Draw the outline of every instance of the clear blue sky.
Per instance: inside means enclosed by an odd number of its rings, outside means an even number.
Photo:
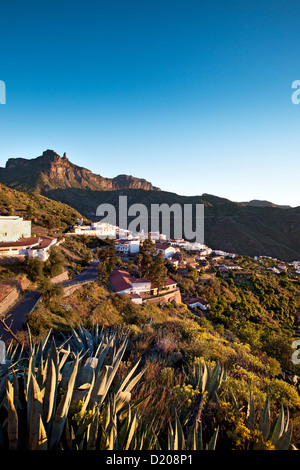
[[[34,158],[49,148],[60,154],[66,153],[71,161],[107,178],[123,173],[145,178],[165,190],[187,195],[208,193],[238,201],[256,198],[270,200],[278,204],[300,205],[299,173],[300,131],[300,105],[291,104],[292,82],[300,79],[300,0],[235,0],[179,0],[87,0],[83,2],[64,0],[2,0],[0,6],[0,41],[1,46],[0,79],[6,83],[7,96],[5,105],[0,105],[0,167],[11,157]]]

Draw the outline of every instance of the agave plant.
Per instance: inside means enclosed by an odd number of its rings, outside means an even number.
[[[121,446],[129,447],[133,442],[133,434],[139,424],[137,413],[133,419],[129,411],[123,425],[121,442],[118,433],[120,411],[131,402],[131,391],[143,375],[143,371],[136,373],[140,361],[138,361],[125,378],[119,382],[115,380],[118,369],[127,346],[127,338],[121,338],[119,333],[101,333],[96,329],[90,333],[80,327],[78,333],[73,330],[72,335],[58,347],[53,339],[49,348],[49,335],[35,347],[30,336],[29,350],[27,354],[14,353],[2,370],[1,386],[3,391],[0,404],[1,415],[0,424],[1,428],[0,441],[1,448],[35,450],[39,449],[91,448],[97,444],[106,449]],[[72,405],[80,403],[81,422],[77,425],[72,424],[71,413]],[[126,439],[125,429],[130,431]],[[96,435],[102,438],[95,440]],[[135,444],[142,446],[141,442]]]
[[[215,450],[218,434],[218,430],[217,428],[209,440],[204,447],[202,432],[202,428],[201,421],[197,427],[196,423],[190,428],[188,436],[186,438],[179,419],[177,415],[176,416],[175,423],[173,428],[171,424],[169,425],[168,442],[168,450],[180,451],[187,450]]]
[[[194,426],[196,433],[201,422],[202,413],[206,403],[211,399],[218,400],[218,391],[220,388],[222,383],[227,377],[224,367],[218,363],[213,367],[212,367],[211,363],[204,361],[188,369],[186,376],[187,381],[195,388],[196,386],[199,391],[192,410],[186,424],[188,435]]]
[[[270,442],[274,446],[276,450],[287,450],[295,447],[291,444],[292,432],[292,425],[289,418],[289,410],[284,411],[283,405],[281,405],[281,410],[276,422],[271,423],[269,394],[267,393],[266,399],[263,408],[259,401],[259,419],[258,428],[261,433],[258,443],[253,448],[260,450],[266,449],[267,442]],[[254,429],[256,422],[256,412],[253,394],[249,388],[249,398],[247,412],[247,421],[246,423],[249,429]]]

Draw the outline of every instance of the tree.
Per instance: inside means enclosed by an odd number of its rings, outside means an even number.
[[[32,258],[28,260],[26,268],[26,273],[28,278],[33,282],[40,281],[44,278],[44,262],[40,260],[37,258]]]
[[[56,247],[52,247],[50,250],[50,255],[46,265],[49,276],[52,277],[56,276],[62,273],[65,262],[65,258],[61,251]]]
[[[143,258],[143,257],[142,253],[138,253],[135,258],[135,260],[137,264],[139,275],[141,278],[141,269]]]
[[[140,264],[141,268],[141,276],[144,277],[149,277],[150,269],[153,262],[153,257],[155,256],[156,252],[155,245],[151,238],[149,236],[143,243],[141,247],[140,248],[140,253],[142,257],[141,260]]]
[[[116,266],[118,258],[116,253],[115,244],[114,240],[112,239],[110,240],[109,253],[109,263],[111,270]]]
[[[100,262],[97,268],[97,269],[99,276],[100,281],[104,283],[107,282],[109,273],[109,269],[106,261],[101,261],[103,262]]]
[[[163,287],[167,277],[167,272],[168,272],[167,268],[165,264],[165,260],[162,252],[159,252],[157,256],[154,259],[150,267],[149,272],[149,277],[152,282],[158,289],[158,294],[162,287]]]

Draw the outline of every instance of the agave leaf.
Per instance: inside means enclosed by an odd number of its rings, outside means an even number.
[[[124,389],[131,378],[136,370],[141,360],[140,358],[131,370],[127,375],[121,384],[118,389],[118,392],[120,392]],[[127,388],[126,389],[127,391]]]
[[[50,335],[52,331],[52,328],[50,328],[46,336],[42,342],[41,345],[41,350],[44,351],[49,339]]]
[[[284,431],[284,412],[283,405],[281,405],[281,410],[277,420],[272,434],[271,441],[274,445],[276,443],[281,436]]]
[[[116,353],[113,359],[111,367],[107,366],[106,367],[108,372],[104,389],[101,399],[100,403],[104,403],[103,402],[108,392],[110,386],[117,371],[122,358],[125,352],[125,350],[127,346],[127,338]]]
[[[249,393],[250,395],[248,403],[247,414],[246,418],[247,420],[247,425],[249,429],[253,429],[254,428],[255,420],[255,409],[254,400],[251,389],[249,386]]]
[[[292,433],[292,424],[281,436],[277,441],[275,444],[275,448],[278,450],[288,450],[290,446]]]
[[[262,433],[264,442],[266,442],[268,438],[270,430],[270,406],[269,395],[267,394],[263,410],[260,416],[259,429]]]
[[[53,422],[50,439],[49,449],[54,449],[58,444],[60,440],[63,429],[66,421],[67,415],[71,401],[73,390],[74,385],[78,369],[78,362],[79,360],[77,355],[76,359],[73,365],[72,373],[71,373],[67,388],[57,407],[54,417]]]
[[[116,396],[116,412],[118,413],[123,407],[125,403],[129,403],[131,399],[131,393],[127,391],[120,391]]]
[[[95,375],[93,371],[93,373],[92,380],[91,380],[89,389],[87,394],[86,395],[84,399],[84,403],[82,407],[82,411],[86,411],[87,407],[88,407],[92,392],[94,387],[95,381]]]
[[[45,393],[43,403],[43,417],[46,429],[48,431],[51,422],[55,407],[57,390],[57,375],[55,365],[52,359],[48,358],[48,366],[47,368],[48,372],[46,381],[45,386]]]
[[[70,346],[69,344],[67,349],[62,351],[63,353],[63,355],[59,362],[58,360],[57,362],[58,366],[58,371],[61,371],[66,361],[70,354]]]
[[[28,430],[28,450],[36,450],[35,446],[37,443],[35,439],[38,432],[39,426],[40,416],[42,415],[43,407],[43,397],[44,393],[40,389],[36,379],[32,374],[31,381],[31,396],[29,413]]]
[[[36,433],[33,439],[32,448],[36,450],[47,450],[48,448],[48,441],[46,432],[40,415],[39,416]]]
[[[207,385],[208,377],[208,370],[206,364],[207,363],[204,363],[202,376],[201,379],[201,388],[202,394],[205,390]]]
[[[84,365],[82,366],[78,375],[78,384],[80,385],[84,383],[90,383],[92,379],[95,374],[95,371],[97,367],[98,361],[96,357],[89,357],[86,361]]]
[[[7,382],[6,394],[7,400],[7,408],[8,414],[7,429],[9,445],[9,450],[18,450],[18,415],[14,403],[14,393],[12,384],[8,380]]]
[[[207,450],[215,450],[216,444],[217,439],[218,435],[219,428],[217,428],[217,429],[214,433],[206,447]]]
[[[111,366],[105,366],[105,369],[100,372],[97,377],[94,384],[90,399],[90,405],[93,406],[96,402],[101,404],[103,402],[102,398],[105,392],[106,385],[108,378],[109,371],[111,368]]]
[[[71,327],[72,335],[72,342],[76,348],[78,352],[79,352],[85,349],[84,346],[84,344],[82,340],[73,327]]]
[[[185,439],[182,427],[179,419],[177,414],[176,412],[175,427],[175,443],[177,439],[177,447],[179,447],[175,450],[184,450],[185,448]]]
[[[125,448],[125,450],[128,450],[130,446],[132,439],[136,430],[137,424],[137,416],[135,413],[133,420],[132,419],[131,425],[129,429],[127,440]]]
[[[97,440],[99,423],[100,415],[98,408],[96,408],[93,417],[90,427],[89,435],[87,441],[87,450],[96,450],[96,444]]]

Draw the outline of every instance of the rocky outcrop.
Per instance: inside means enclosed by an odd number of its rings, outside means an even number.
[[[2,183],[19,190],[33,191],[45,194],[50,190],[70,188],[74,188],[96,190],[142,189],[147,190],[159,190],[146,180],[137,178],[130,175],[120,175],[112,179],[103,177],[83,167],[77,166],[68,160],[66,153],[62,157],[52,150],[45,150],[42,155],[34,159],[16,158],[10,158],[7,162],[5,168],[0,168],[0,180]]]

